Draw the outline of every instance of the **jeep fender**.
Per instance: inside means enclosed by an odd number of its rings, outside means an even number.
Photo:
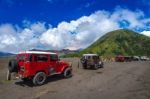
[[[47,75],[49,75],[49,74],[48,70],[39,70],[41,71],[36,71],[36,75],[38,72],[43,72]]]
[[[64,66],[63,67],[61,70],[62,74],[66,68],[68,68],[72,69],[72,63],[70,61],[69,64]]]

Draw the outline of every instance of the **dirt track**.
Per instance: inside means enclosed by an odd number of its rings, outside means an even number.
[[[150,99],[150,62],[129,62],[123,63],[109,62],[105,63],[104,69],[94,70],[84,70],[80,67],[79,69],[78,66],[78,60],[76,59],[64,59],[73,62],[73,74],[74,74],[72,78],[64,79],[59,76],[57,76],[49,77],[45,85],[39,86],[34,87],[31,83],[27,82],[25,83],[20,80],[16,80],[8,81],[5,80],[6,73],[5,73],[7,65],[7,59],[0,59],[0,99]]]

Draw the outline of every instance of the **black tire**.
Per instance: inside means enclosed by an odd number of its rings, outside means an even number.
[[[8,69],[10,73],[15,72],[19,71],[18,70],[18,65],[17,61],[13,59],[14,60],[10,60],[8,65]]]
[[[46,79],[46,74],[43,72],[38,72],[33,78],[33,84],[36,85],[43,85],[45,83]]]
[[[85,59],[81,59],[81,63],[84,64],[86,64],[87,60]]]
[[[66,68],[63,73],[63,77],[66,78],[72,77],[72,69],[70,68]]]
[[[99,68],[98,64],[95,64],[94,67],[95,71],[96,70]]]
[[[82,64],[83,68],[83,69],[87,69],[87,65],[86,64]]]
[[[87,69],[87,60],[86,60],[82,63],[83,69]]]
[[[11,74],[9,70],[7,70],[7,80],[11,80]]]
[[[104,68],[104,67],[103,63],[101,66],[100,64],[100,68]]]
[[[100,68],[104,68],[104,64],[103,61],[100,65]]]

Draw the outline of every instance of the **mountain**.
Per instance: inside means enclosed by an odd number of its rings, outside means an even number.
[[[4,52],[0,52],[0,57],[2,57],[13,56],[15,54]]]
[[[87,48],[80,52],[80,55],[86,53],[96,53],[102,56],[106,56],[106,57],[118,55],[120,54],[125,55],[146,55],[150,56],[150,37],[140,34],[130,30],[124,29],[119,29],[121,30],[116,30],[108,33],[100,38],[95,42]]]

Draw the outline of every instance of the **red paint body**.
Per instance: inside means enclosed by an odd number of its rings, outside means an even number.
[[[125,61],[125,57],[121,55],[119,55],[115,57],[115,61],[118,62],[124,62]]]
[[[44,53],[44,54],[39,52],[38,54],[36,53],[31,53],[21,52],[23,53],[19,53],[16,58],[17,61],[19,66],[18,71],[19,72],[17,72],[20,77],[23,78],[34,77],[32,76],[36,75],[36,73],[41,71],[46,72],[44,73],[48,76],[53,74],[51,73],[59,74],[63,73],[64,69],[68,67],[70,67],[71,68],[69,63],[63,61],[59,61],[58,55],[53,53],[52,54],[50,53]],[[55,60],[51,58],[53,57],[51,56],[55,56],[56,59]]]

